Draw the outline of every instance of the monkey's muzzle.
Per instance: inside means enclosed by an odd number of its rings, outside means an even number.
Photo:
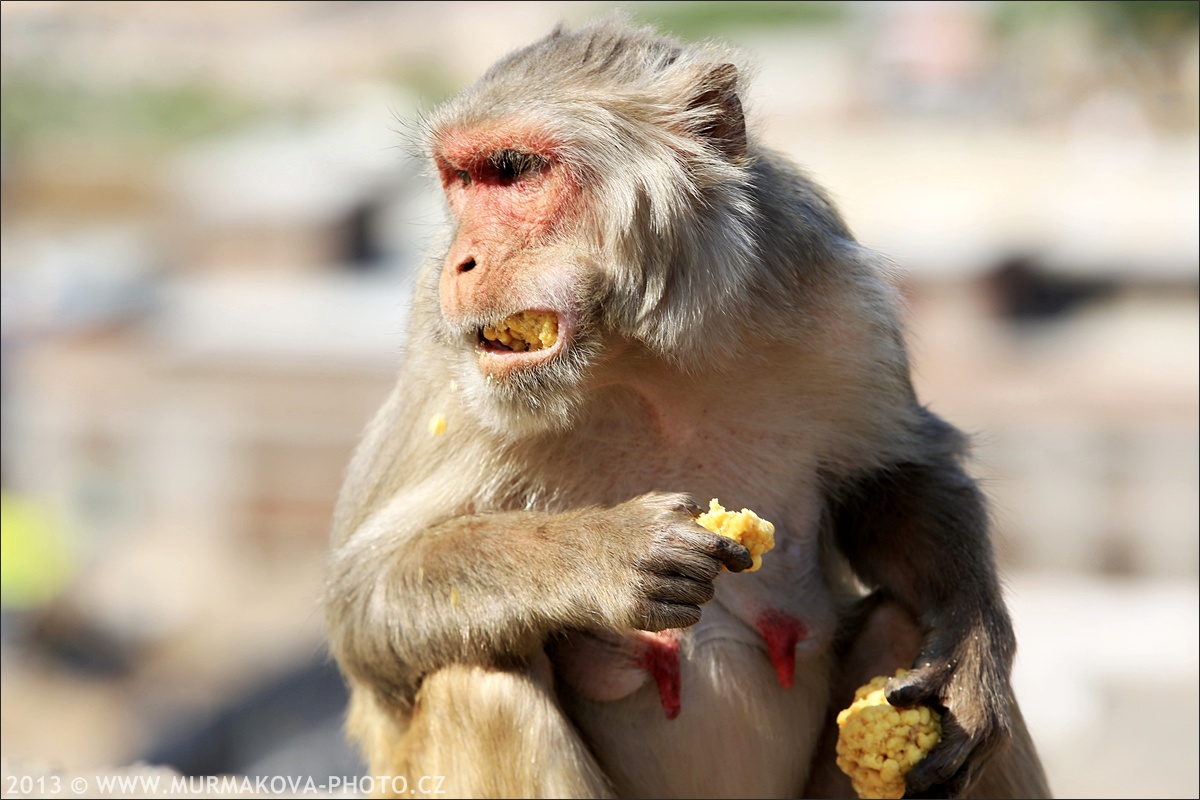
[[[538,311],[521,311],[492,326],[484,326],[480,335],[486,347],[493,350],[519,352],[536,351],[551,347],[557,342],[559,327],[558,318],[554,313]]]

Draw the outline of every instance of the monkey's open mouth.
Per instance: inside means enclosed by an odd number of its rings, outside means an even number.
[[[486,349],[496,352],[518,352],[537,351],[552,347],[558,341],[559,329],[558,316],[550,312],[534,311],[521,311],[505,319],[493,326],[484,326],[481,331],[481,338]]]

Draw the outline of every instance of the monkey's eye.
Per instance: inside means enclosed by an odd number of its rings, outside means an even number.
[[[461,185],[465,187],[471,185],[471,177],[469,172],[465,170],[457,170],[456,175]]]
[[[550,162],[544,157],[539,155],[512,150],[500,150],[490,156],[487,163],[493,174],[495,181],[502,184],[511,184],[525,176],[539,172],[546,168]]]

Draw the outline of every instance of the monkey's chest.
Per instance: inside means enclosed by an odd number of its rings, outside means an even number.
[[[795,796],[803,785],[818,723],[826,709],[827,650],[802,619],[781,611],[765,631],[747,625],[721,604],[706,605],[703,620],[691,629],[627,635],[576,634],[551,648],[563,704],[623,794],[642,796]],[[813,618],[814,628],[824,628],[824,622]]]
[[[793,430],[743,429],[727,425],[675,423],[687,432],[669,437],[637,414],[617,419],[603,419],[547,446],[546,470],[520,476],[534,479],[534,488],[568,507],[586,505],[612,506],[649,491],[687,493],[706,508],[709,499],[717,498],[729,509],[750,508],[764,518],[798,531],[810,515],[804,505],[819,503],[819,496],[808,488],[817,485],[818,451],[807,438]],[[801,519],[788,516],[799,510]]]

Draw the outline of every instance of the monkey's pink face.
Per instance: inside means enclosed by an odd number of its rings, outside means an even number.
[[[451,326],[474,338],[474,351],[479,368],[488,378],[503,379],[517,372],[528,372],[555,360],[569,347],[578,323],[572,300],[579,295],[579,273],[564,262],[558,244],[574,220],[580,192],[556,157],[553,144],[543,138],[507,128],[444,131],[435,138],[434,158],[456,225],[455,235],[442,268],[439,290],[442,313]]]

